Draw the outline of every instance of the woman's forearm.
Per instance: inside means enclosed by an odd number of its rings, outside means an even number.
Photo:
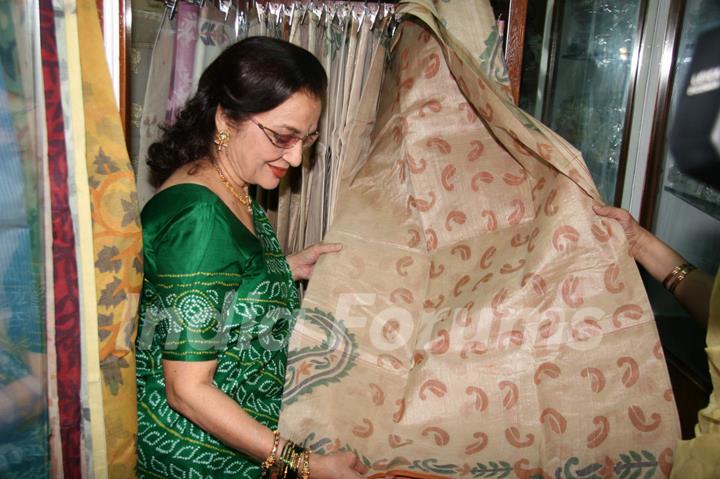
[[[679,303],[687,310],[696,321],[703,325],[707,324],[709,312],[709,304],[713,283],[713,278],[703,271],[693,269],[675,289],[674,294]],[[639,249],[635,259],[640,263],[656,281],[662,283],[675,267],[687,262],[684,258],[665,243],[653,235],[648,233],[644,239],[643,247]]]
[[[642,246],[638,248],[635,258],[638,263],[657,281],[661,283],[675,267],[685,262],[684,258],[657,237],[644,230],[643,231]]]
[[[676,288],[674,292],[675,297],[700,325],[707,326],[709,315],[710,298],[712,293],[713,285],[713,277],[700,270],[692,270],[687,276]]]
[[[171,407],[194,423],[199,427],[230,447],[244,454],[260,463],[268,456],[272,448],[274,439],[272,431],[255,420],[231,398],[211,384],[188,384],[175,386],[175,392],[167,397]]]

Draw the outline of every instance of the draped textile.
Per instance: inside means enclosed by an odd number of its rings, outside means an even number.
[[[382,84],[379,107],[361,104],[348,148],[354,151],[342,169],[339,198],[327,240],[344,244],[340,254],[321,258],[303,302],[304,312],[291,341],[280,430],[284,435],[320,451],[352,449],[372,468],[369,477],[585,477],[668,477],[679,429],[676,409],[651,309],[620,226],[596,216],[590,206],[600,198],[578,151],[512,103],[504,67],[497,55],[497,31],[489,2],[407,0],[397,9],[406,19],[396,35],[391,64]]]
[[[80,396],[82,418],[80,443],[82,451],[81,474],[85,476],[104,477],[106,473],[106,456],[102,404],[98,399],[100,394],[97,334],[97,315],[90,207],[87,171],[85,165],[85,121],[83,109],[81,72],[79,63],[78,20],[76,5],[66,5],[67,10],[55,8],[56,42],[61,82],[60,88],[64,122],[66,156],[68,164],[68,185],[75,240],[80,310],[80,335],[77,339],[81,352]]]
[[[72,108],[69,65],[74,63],[67,61],[69,53],[66,42],[76,31],[67,32],[64,7],[60,0],[53,0],[55,34],[60,41],[56,42],[58,57],[59,76],[61,84],[61,105],[62,109],[66,158],[68,159],[69,173],[69,180],[72,176],[70,166],[77,164],[77,160],[71,161],[79,153],[74,146],[73,135],[73,115]],[[52,477],[62,477],[62,442],[60,432],[60,421],[57,400],[57,351],[55,347],[55,326],[53,321],[47,321],[47,355],[48,369],[47,373],[48,381],[48,412],[51,430],[49,439],[51,455],[52,471]],[[92,448],[84,448],[85,454],[91,452]],[[78,223],[74,222],[73,228]],[[75,122],[80,121],[76,117]],[[52,280],[47,283],[52,284]]]
[[[131,46],[128,61],[128,67],[130,90],[130,106],[129,110],[130,122],[128,133],[131,160],[135,169],[137,170],[142,113],[148,81],[153,48],[163,19],[164,5],[152,0],[133,1],[133,21]]]
[[[44,0],[40,2],[41,41],[45,98],[46,121],[51,197],[53,254],[57,367],[59,372],[57,382],[63,473],[66,477],[79,477],[81,473],[80,446],[81,424],[81,404],[79,396],[81,378],[80,321],[77,263],[75,253],[75,235],[68,195],[68,170],[64,134],[64,122],[61,103],[53,9],[50,1]]]
[[[135,317],[142,270],[140,234],[134,176],[129,161],[106,66],[95,1],[25,0],[0,3],[0,142],[4,175],[0,184],[0,285],[0,471],[1,477],[134,477],[136,421],[134,357],[132,353],[135,331]]]
[[[47,436],[48,432],[48,418],[43,414],[17,424],[14,419],[28,409],[42,407],[47,400],[40,375],[41,371],[33,368],[33,359],[41,363],[45,353],[43,305],[40,290],[42,286],[42,266],[37,260],[41,250],[39,242],[37,199],[33,190],[35,178],[31,173],[37,166],[31,153],[29,131],[32,109],[30,101],[32,97],[22,76],[15,48],[18,44],[12,24],[2,22],[4,27],[0,31],[0,45],[12,48],[13,54],[0,61],[0,150],[2,157],[3,176],[0,180],[0,398],[4,415],[0,422],[0,476],[8,478],[35,477],[47,476],[49,469]],[[0,19],[6,21],[13,17],[8,5],[0,6]],[[12,409],[8,410],[8,403],[12,404]]]
[[[99,21],[94,0],[79,0],[78,5],[78,40],[83,47],[80,51],[80,65],[82,73],[82,100],[85,123],[85,145],[87,181],[92,209],[92,233],[94,276],[97,311],[97,322],[93,331],[97,336],[96,357],[89,359],[91,367],[98,368],[98,377],[88,377],[90,386],[96,386],[96,391],[91,398],[91,409],[101,412],[102,416],[92,417],[93,427],[103,426],[103,433],[94,434],[93,448],[97,462],[101,453],[107,465],[107,474],[113,477],[134,477],[137,426],[134,346],[137,308],[142,280],[142,245],[135,179],[126,148],[119,115],[115,106],[109,73],[104,58]],[[102,471],[99,465],[95,472]]]
[[[173,51],[175,28],[166,11],[160,26],[150,62],[148,77],[140,119],[139,144],[139,151],[136,163],[137,169],[137,192],[140,209],[153,196],[154,190],[150,183],[150,172],[145,162],[147,150],[151,143],[157,139],[161,132],[160,127],[166,120],[167,99],[170,93],[170,86],[172,74]],[[140,92],[132,91],[134,96]]]
[[[174,57],[172,81],[170,85],[170,96],[168,104],[167,120],[173,119],[192,93],[192,83],[195,60],[195,52],[198,39],[198,27],[199,7],[191,3],[180,2],[178,6],[177,25],[177,32],[174,38]]]

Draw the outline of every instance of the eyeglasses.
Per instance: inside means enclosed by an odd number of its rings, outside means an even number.
[[[299,140],[302,144],[303,149],[308,148],[317,140],[320,134],[318,130],[307,134],[303,137],[292,134],[281,134],[263,125],[251,118],[249,120],[261,129],[271,143],[278,148],[285,149],[289,149],[296,145]]]

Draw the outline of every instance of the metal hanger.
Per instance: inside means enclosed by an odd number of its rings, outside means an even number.
[[[174,18],[177,12],[177,6],[180,0],[164,0],[165,5],[167,10],[169,10],[170,19]],[[202,8],[205,6],[206,0],[182,0],[188,3],[198,6],[198,7]],[[231,0],[226,0],[227,2],[231,2]]]
[[[224,21],[226,22],[229,14],[230,9],[232,5],[232,0],[216,0],[216,6],[219,11],[225,15],[224,17]]]

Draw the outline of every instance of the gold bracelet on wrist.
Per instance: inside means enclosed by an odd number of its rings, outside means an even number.
[[[301,454],[298,450],[297,448],[293,450],[291,464],[292,462],[292,468],[296,473],[300,470],[300,466]]]
[[[290,472],[290,465],[289,456],[294,448],[294,444],[291,440],[287,440],[284,446],[281,454],[279,458],[280,464],[279,463],[278,479],[288,479],[288,472]]]
[[[666,277],[663,281],[663,287],[672,293],[673,293],[677,287],[687,276],[691,272],[698,268],[688,263],[683,263],[683,264],[676,266]]]
[[[275,440],[271,454],[262,464],[262,477],[270,477],[271,471],[276,473],[275,479],[310,479],[310,451],[299,446],[289,440],[286,440],[281,451],[277,455],[279,444],[279,437],[275,431]]]
[[[277,460],[277,451],[279,444],[279,434],[276,429],[273,433],[273,446],[270,454],[261,465],[261,471],[262,477],[269,477],[269,474],[273,468]]]
[[[310,479],[310,454],[309,450],[305,449],[303,453],[302,467],[300,471],[300,477],[303,479]]]

